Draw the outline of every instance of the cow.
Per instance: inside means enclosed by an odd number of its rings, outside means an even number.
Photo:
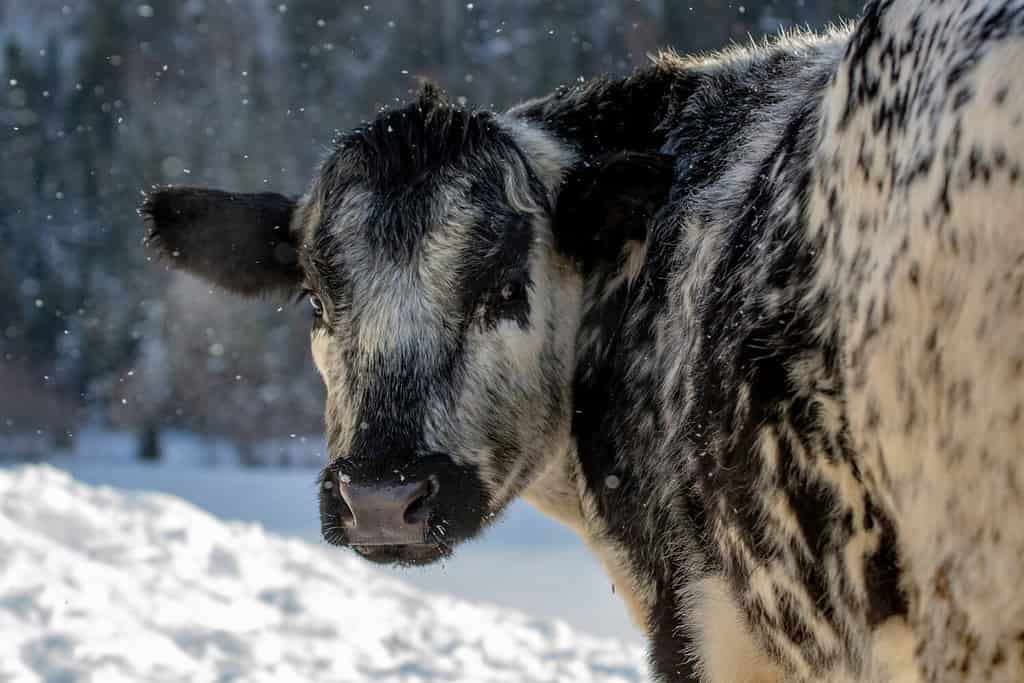
[[[426,564],[480,533],[518,496],[576,531],[599,558],[648,640],[652,673],[661,681],[1024,681],[1024,296],[1023,85],[1015,69],[1024,62],[1024,0],[871,0],[855,25],[692,58],[665,51],[629,76],[594,78],[496,113],[452,104],[435,86],[337,140],[301,198],[174,187],[153,189],[143,205],[149,244],[175,266],[241,295],[306,295],[312,306],[311,354],[326,385],[327,464],[320,479],[319,502],[324,538],[379,563]]]

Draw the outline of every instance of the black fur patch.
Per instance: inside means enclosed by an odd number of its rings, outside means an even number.
[[[650,640],[649,658],[653,672],[663,681],[670,681],[674,683],[689,683],[701,680],[693,660],[686,656],[686,643],[680,634],[678,618],[679,604],[670,588],[665,586],[657,595],[655,608],[649,622]]]
[[[646,237],[646,224],[667,201],[673,179],[674,157],[650,152],[620,151],[602,156],[594,162],[580,165],[571,172],[558,196],[554,225],[556,244],[559,249],[579,262],[584,273],[590,273],[598,262],[614,262],[620,258],[625,243],[630,240],[643,241]]]
[[[661,127],[670,108],[685,98],[700,78],[697,74],[684,72],[657,62],[652,68],[639,70],[627,79],[598,78],[570,87],[561,87],[549,96],[526,102],[514,108],[511,113],[524,119],[541,122],[548,129],[578,148],[586,163],[615,150],[653,151],[659,149],[665,138],[665,129]]]

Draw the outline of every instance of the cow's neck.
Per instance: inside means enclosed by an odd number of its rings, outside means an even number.
[[[609,435],[620,427],[609,422],[623,417],[615,398],[628,374],[622,370],[642,349],[621,353],[618,333],[629,315],[644,308],[657,295],[648,279],[650,259],[644,242],[629,242],[623,245],[623,259],[617,264],[588,264],[583,275],[582,307],[574,386],[572,438],[550,455],[546,467],[522,496],[539,510],[577,532],[602,562],[616,591],[639,627],[647,631],[658,596],[660,580],[649,573],[637,573],[629,552],[666,557],[662,548],[640,548],[640,543],[658,536],[636,537],[628,550],[623,540],[622,513],[637,519],[645,512],[633,510],[644,493],[636,488],[644,476],[619,458],[624,452],[637,452],[635,443],[624,449]],[[591,81],[518,106],[508,113],[542,131],[572,152],[563,156],[584,165],[604,154],[625,150],[645,152],[658,151],[665,141],[659,124],[668,114],[673,101],[678,102],[693,85],[680,65],[663,61],[623,79]],[[654,405],[634,404],[638,413],[655,414]],[[664,522],[656,520],[647,530],[655,532]],[[654,401],[654,386],[647,400]]]

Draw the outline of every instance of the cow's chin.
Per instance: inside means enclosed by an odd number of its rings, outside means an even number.
[[[355,545],[351,546],[360,556],[371,562],[382,565],[415,566],[429,565],[451,555],[451,548],[431,543],[422,544],[394,545]]]

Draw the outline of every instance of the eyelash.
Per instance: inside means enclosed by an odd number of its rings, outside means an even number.
[[[303,290],[302,295],[310,304],[313,310],[313,317],[314,321],[323,321],[325,309],[324,307],[322,298],[311,290]]]
[[[520,280],[508,280],[497,292],[497,300],[500,305],[506,305],[526,299],[527,290],[526,283]]]
[[[486,295],[481,306],[481,321],[487,326],[495,324],[502,320],[514,320],[521,323],[525,322],[529,311],[528,302],[529,282],[518,277],[507,280],[499,287]]]

